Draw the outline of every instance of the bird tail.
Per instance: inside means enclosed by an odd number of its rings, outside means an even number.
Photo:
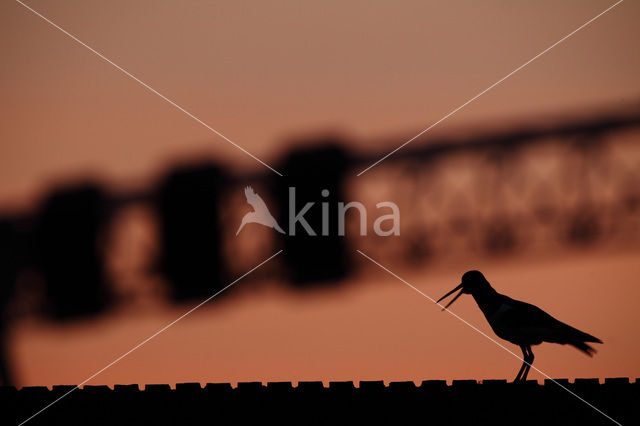
[[[584,353],[590,357],[597,352],[594,348],[587,344],[586,342],[603,343],[600,339],[587,333],[577,330],[576,330],[579,334],[576,339],[569,341],[568,343]]]
[[[576,341],[578,342],[570,342],[569,344],[591,357],[597,352],[594,348],[584,342]]]
[[[245,224],[245,219],[243,218],[242,222],[238,229],[236,233],[236,237],[244,226]]]
[[[287,234],[284,231],[278,224],[275,220],[274,218],[274,228],[279,232],[283,234]]]

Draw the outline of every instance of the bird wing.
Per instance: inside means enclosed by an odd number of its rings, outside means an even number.
[[[260,196],[254,191],[252,187],[248,186],[245,189],[245,195],[248,203],[253,207],[255,212],[264,212],[264,211],[268,212],[268,208]]]
[[[538,307],[525,302],[510,299],[509,303],[514,307],[503,314],[502,320],[504,324],[536,338],[536,340],[562,344],[575,344],[581,342],[593,342],[602,343],[601,340],[589,334],[583,332],[556,319]]]

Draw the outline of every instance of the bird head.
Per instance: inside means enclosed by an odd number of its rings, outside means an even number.
[[[451,300],[447,303],[443,310],[447,308],[463,294],[475,294],[485,289],[491,285],[489,283],[481,272],[476,270],[471,270],[464,273],[460,284],[440,298],[437,302],[438,303],[456,291],[460,290],[461,291]]]

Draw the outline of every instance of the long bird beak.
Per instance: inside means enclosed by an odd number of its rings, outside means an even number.
[[[452,290],[447,293],[439,299],[436,303],[438,303],[456,291],[463,288],[463,284],[460,284]],[[443,311],[449,307],[456,300],[463,294],[461,290],[452,300],[447,303],[447,305],[441,310]]]

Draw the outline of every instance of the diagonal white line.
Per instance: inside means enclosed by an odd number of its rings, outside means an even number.
[[[82,386],[139,348],[190,314],[208,302],[263,265],[281,253],[284,250],[280,250],[229,284],[206,299],[170,323],[160,329],[105,366],[84,380],[73,388],[20,423],[18,426],[21,426],[28,422]]]
[[[356,175],[360,176],[386,159],[445,120],[477,99],[510,77],[572,36],[624,1],[620,0],[614,4],[556,42],[542,51],[532,58],[512,71],[508,74],[462,104],[431,125],[384,156]]]
[[[126,75],[182,112],[215,134],[263,165],[281,177],[284,176],[278,171],[218,131],[170,99],[111,60],[67,31],[56,24],[49,19],[21,1],[15,0],[21,5],[57,29],[107,62]]]
[[[364,253],[360,250],[355,250],[361,255],[384,270],[388,273],[402,282],[412,289],[444,310],[498,346],[532,368],[563,389],[617,425],[622,426],[621,424],[599,409],[575,393],[558,382],[536,367],[535,367],[527,362],[518,355],[470,323],[465,320],[461,317],[440,304],[435,300],[381,264]]]

